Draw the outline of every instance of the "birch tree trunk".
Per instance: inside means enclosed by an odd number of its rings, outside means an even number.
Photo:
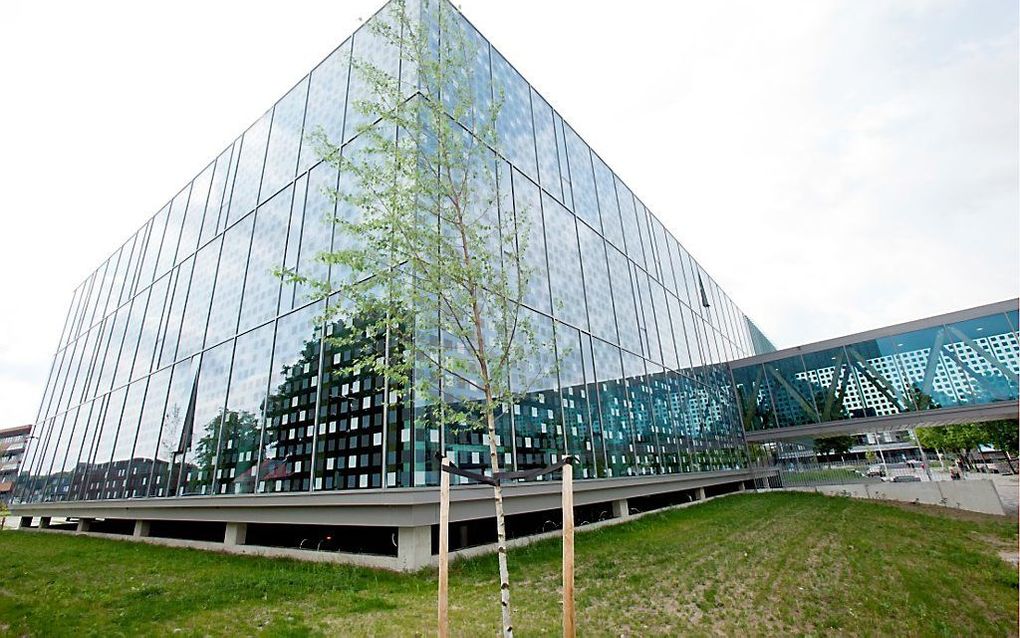
[[[513,638],[513,632],[510,603],[510,591],[506,539],[505,521],[501,486],[498,481],[493,485],[497,527],[497,546],[502,626],[503,638]],[[491,399],[487,399],[487,426],[489,442],[490,464],[494,478],[499,470],[498,452],[496,442],[496,432]]]

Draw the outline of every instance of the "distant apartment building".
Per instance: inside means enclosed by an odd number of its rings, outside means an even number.
[[[31,432],[32,425],[25,425],[0,430],[0,502],[9,502],[12,493],[14,481]]]

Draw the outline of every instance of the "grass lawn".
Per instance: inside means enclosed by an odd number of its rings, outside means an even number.
[[[577,600],[579,635],[832,635],[1017,636],[1018,574],[998,553],[1017,546],[1017,524],[1010,519],[807,494],[777,493],[731,496],[691,508],[654,514],[631,523],[577,535]],[[360,636],[429,636],[435,633],[435,574],[401,575],[340,566],[235,556],[101,539],[26,532],[4,532],[0,534],[0,635],[68,636],[174,635],[179,636]],[[519,636],[560,634],[560,543],[550,540],[510,552],[512,594],[516,629]],[[495,558],[490,556],[458,563],[451,569],[451,625],[454,636],[494,636],[499,625]]]

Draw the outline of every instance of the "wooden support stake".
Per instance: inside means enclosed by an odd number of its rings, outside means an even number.
[[[439,573],[438,596],[438,638],[448,638],[448,586],[449,530],[450,474],[447,470],[451,462],[445,455],[442,459],[440,506],[439,537]]]
[[[562,566],[563,576],[562,588],[563,592],[563,638],[575,638],[574,581],[574,522],[572,476],[573,472],[571,463],[563,466],[562,479],[563,550]]]

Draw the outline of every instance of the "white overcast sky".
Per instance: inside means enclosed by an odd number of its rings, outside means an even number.
[[[684,1],[464,0],[460,8],[621,176],[780,348],[1017,296],[1018,275],[1018,11],[1015,0]],[[224,147],[382,4],[381,0],[202,1],[146,2],[7,0],[0,9],[0,268],[0,427],[33,421],[73,288]]]

